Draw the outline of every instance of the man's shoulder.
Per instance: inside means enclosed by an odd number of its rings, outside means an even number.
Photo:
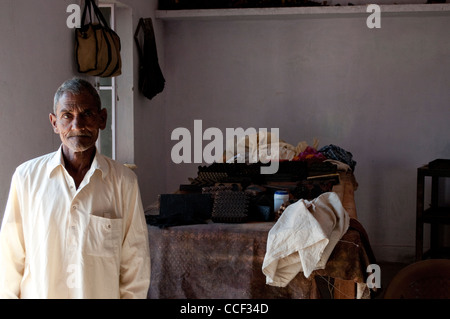
[[[57,152],[53,152],[43,155],[37,157],[26,161],[21,164],[16,168],[16,172],[20,173],[21,174],[29,174],[36,171],[42,169],[46,169],[46,164],[50,162],[54,157],[56,153]]]
[[[115,175],[115,176],[119,176],[128,180],[129,180],[133,181],[137,179],[136,175],[133,171],[133,170],[121,163],[116,160],[110,158],[106,156],[100,154],[100,155],[104,160],[107,164],[111,173]]]

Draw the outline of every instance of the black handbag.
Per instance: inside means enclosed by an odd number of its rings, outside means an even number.
[[[165,84],[165,79],[161,70],[158,59],[154,31],[151,18],[140,18],[134,37],[137,46],[139,57],[139,82],[138,84],[140,92],[149,99],[151,99],[159,93],[163,91]],[[139,35],[142,29],[143,33],[143,43],[140,42]]]
[[[105,77],[111,77],[121,75],[121,58],[120,53],[121,45],[119,36],[111,29],[94,0],[85,0],[85,5],[83,11],[81,22],[81,27],[75,30],[75,47],[76,63],[78,68],[78,72],[94,76]],[[89,23],[86,22],[87,12],[89,12]],[[93,19],[92,11],[93,9],[95,19]]]

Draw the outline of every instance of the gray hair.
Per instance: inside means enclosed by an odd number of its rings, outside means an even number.
[[[86,92],[91,95],[94,99],[95,103],[99,110],[101,109],[101,100],[99,95],[97,91],[91,83],[81,78],[75,77],[71,79],[64,82],[58,89],[55,94],[54,99],[53,110],[56,115],[57,106],[61,97],[66,93],[70,93],[75,95],[79,95],[83,92]]]

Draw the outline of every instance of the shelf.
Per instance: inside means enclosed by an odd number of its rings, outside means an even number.
[[[156,10],[155,15],[156,19],[167,20],[202,20],[231,19],[269,19],[304,18],[328,15],[339,17],[340,16],[344,17],[350,15],[368,15],[373,12],[367,12],[367,5],[358,5],[354,6],[322,6],[300,7],[252,8],[220,9],[201,9],[179,10]],[[393,5],[380,5],[381,15],[386,14],[392,15],[403,14],[409,14],[428,13],[435,14],[450,13],[450,3],[443,3],[441,4],[415,4]]]
[[[450,248],[448,247],[442,247],[432,250],[430,249],[425,252],[423,256],[423,259],[434,258],[442,258],[449,259],[450,257]]]
[[[424,166],[418,168],[417,175],[417,188],[416,211],[416,261],[418,261],[429,255],[423,253],[423,245],[424,223],[428,223],[431,224],[430,240],[430,256],[437,256],[435,253],[441,248],[439,242],[439,237],[438,225],[445,224],[450,225],[450,207],[443,207],[438,205],[439,201],[439,178],[444,177],[450,177],[449,161],[446,159],[437,159]],[[431,195],[431,204],[429,208],[424,211],[425,179],[426,176],[432,176]]]
[[[446,177],[450,177],[450,168],[443,166],[431,166],[428,164],[418,168],[418,173],[424,176],[441,177],[445,178]]]
[[[450,224],[450,208],[444,207],[440,207],[438,208],[430,208],[424,211],[423,216],[423,222],[428,223]]]

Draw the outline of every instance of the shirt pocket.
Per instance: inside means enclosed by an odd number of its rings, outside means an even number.
[[[90,218],[86,237],[85,248],[86,254],[94,256],[105,257],[113,257],[119,254],[120,250],[122,235],[122,219],[112,219],[91,215]]]

